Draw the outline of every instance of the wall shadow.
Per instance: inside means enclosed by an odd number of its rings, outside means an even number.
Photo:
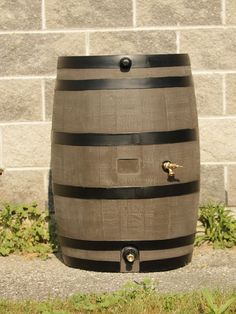
[[[48,189],[47,202],[47,206],[49,213],[49,222],[48,226],[49,230],[49,235],[50,243],[56,248],[57,248],[55,252],[53,253],[62,263],[63,261],[62,254],[60,245],[57,234],[57,227],[55,215],[55,211],[53,195],[52,184],[52,174],[51,167],[49,171],[48,184]]]
[[[227,190],[223,191],[225,192],[225,205],[228,206],[229,206],[228,195],[228,191]]]

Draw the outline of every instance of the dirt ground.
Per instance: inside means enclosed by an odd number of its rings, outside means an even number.
[[[66,297],[78,292],[103,291],[109,291],[119,289],[124,284],[129,281],[140,281],[145,278],[152,278],[157,284],[157,290],[162,293],[169,292],[175,292],[196,290],[204,288],[208,288],[224,290],[236,290],[236,249],[214,250],[206,246],[199,248],[195,248],[192,263],[180,269],[164,272],[149,273],[141,274],[103,273],[79,270],[67,267],[54,255],[49,259],[45,261],[36,258],[30,259],[25,257],[13,255],[6,257],[0,257],[0,299],[44,299],[58,297]]]

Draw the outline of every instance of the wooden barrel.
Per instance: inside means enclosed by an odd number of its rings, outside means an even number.
[[[65,265],[88,270],[116,272],[146,272],[172,269],[186,265],[191,259],[195,234],[199,196],[199,172],[200,165],[198,127],[196,105],[189,57],[185,54],[165,54],[159,55],[72,56],[59,57],[54,102],[52,130],[52,177],[55,208],[58,232]],[[184,167],[176,168],[177,164]]]

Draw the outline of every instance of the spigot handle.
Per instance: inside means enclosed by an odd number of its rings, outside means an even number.
[[[170,161],[164,161],[162,164],[163,170],[166,172],[168,172],[168,175],[171,176],[175,176],[175,174],[174,169],[179,168],[183,168],[183,166],[181,165],[179,165]]]

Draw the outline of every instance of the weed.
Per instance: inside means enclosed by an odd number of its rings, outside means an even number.
[[[50,253],[56,250],[57,245],[56,243],[55,226],[47,213],[41,211],[37,206],[37,204],[27,205],[15,205],[5,204],[0,211],[0,255],[6,256],[12,253],[34,253],[39,256],[46,257]],[[51,237],[49,234],[48,228],[50,223],[51,231]]]
[[[214,248],[228,248],[234,246],[236,243],[236,219],[232,215],[230,210],[225,209],[224,204],[216,204],[210,203],[200,207],[199,221],[201,222],[204,231],[199,233],[201,234],[197,236],[195,243],[196,245],[200,245],[205,242],[209,242],[212,243]]]
[[[226,313],[232,304],[236,302],[236,297],[233,297],[229,299],[224,303],[218,306],[215,302],[213,295],[207,290],[206,289],[202,291],[203,298],[204,298],[206,302],[206,306],[208,310],[207,314],[222,314]]]
[[[174,294],[172,295],[166,295],[165,300],[164,298],[163,306],[164,310],[172,312],[170,311],[173,311],[175,308],[175,304],[178,299],[178,297]]]

